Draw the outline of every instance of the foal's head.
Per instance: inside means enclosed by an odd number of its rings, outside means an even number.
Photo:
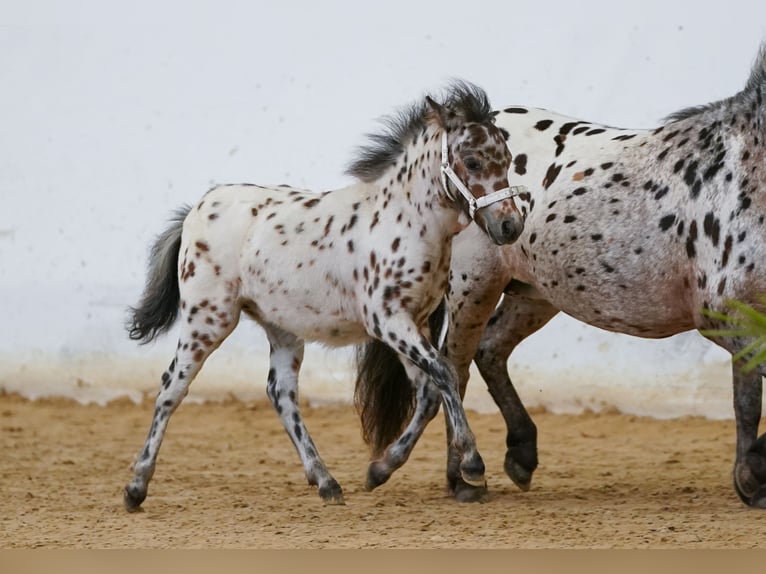
[[[442,151],[443,170],[447,176],[442,178],[445,194],[455,201],[462,211],[478,224],[496,244],[506,244],[514,242],[523,230],[523,219],[512,198],[507,175],[513,159],[506,143],[508,133],[496,126],[489,102],[484,91],[468,83],[457,82],[452,85],[445,102],[441,104],[426,96],[426,122],[436,124],[446,140],[446,153]]]

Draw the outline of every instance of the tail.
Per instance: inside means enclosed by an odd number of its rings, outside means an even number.
[[[149,269],[145,288],[140,302],[137,307],[129,309],[131,318],[127,327],[130,338],[144,344],[150,342],[169,329],[176,320],[179,308],[180,296],[177,272],[183,222],[191,209],[191,206],[184,206],[175,212],[167,229],[158,236],[150,252]]]
[[[374,457],[379,457],[390,444],[400,436],[406,424],[412,418],[415,397],[412,386],[397,353],[381,341],[373,340],[358,347],[356,356],[357,376],[354,397],[354,402],[361,419],[363,439],[370,445]],[[432,337],[441,333],[440,325],[444,322],[445,305],[443,300],[430,319]]]
[[[361,419],[363,439],[371,446],[373,457],[379,457],[388,445],[398,438],[412,415],[414,408],[414,397],[413,388],[398,356],[390,347],[378,340],[371,340],[357,348],[356,360],[357,366],[357,376],[354,397],[354,402]]]

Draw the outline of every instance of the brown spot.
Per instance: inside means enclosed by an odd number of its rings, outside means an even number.
[[[200,251],[205,252],[209,251],[209,247],[206,243],[201,241],[196,241],[195,245]]]

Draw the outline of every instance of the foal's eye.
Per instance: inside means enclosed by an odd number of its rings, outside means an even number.
[[[478,171],[482,168],[480,160],[473,156],[467,156],[463,161],[466,168],[470,171]]]

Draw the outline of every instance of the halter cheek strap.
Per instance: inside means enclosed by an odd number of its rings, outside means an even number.
[[[451,193],[447,179],[451,181],[454,186],[466,200],[468,204],[469,216],[473,221],[476,211],[494,203],[513,197],[527,191],[526,187],[522,185],[518,186],[511,186],[481,197],[477,199],[473,195],[449,165],[448,156],[447,134],[444,130],[442,137],[442,147],[441,178],[442,184],[448,196],[454,201],[457,198]]]

